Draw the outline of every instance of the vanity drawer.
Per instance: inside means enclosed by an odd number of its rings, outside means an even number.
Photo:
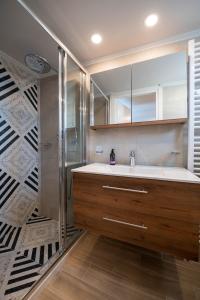
[[[75,225],[81,228],[89,229],[105,236],[117,239],[150,249],[152,250],[164,252],[174,255],[181,258],[196,260],[198,259],[198,225],[177,221],[170,219],[141,214],[133,214],[128,218],[119,216],[113,212],[105,211],[102,209],[95,207],[91,207],[88,205],[84,205],[79,201],[75,203]]]
[[[200,218],[200,185],[191,183],[186,183],[148,179],[143,179],[124,177],[88,174],[74,173],[73,177],[74,195],[75,201],[80,200],[91,205],[94,205],[100,209],[103,208],[109,211],[115,210],[123,216],[132,212],[147,214],[160,217],[165,217],[171,219],[192,223],[199,224]]]

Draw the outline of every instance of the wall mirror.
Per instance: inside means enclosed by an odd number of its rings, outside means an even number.
[[[131,98],[131,87],[132,65],[126,66],[102,72],[92,75],[91,89],[92,93],[91,102],[91,114],[92,116],[91,121],[91,125],[116,124],[127,123],[131,123],[131,107],[132,103]]]
[[[133,65],[132,72],[132,120],[133,122],[157,120],[162,120],[182,118],[187,118],[187,60],[186,53],[182,52],[179,52],[174,54],[168,55],[139,63]]]
[[[98,73],[91,76],[91,126],[128,123],[144,122],[160,120],[175,120],[187,118],[187,56],[185,52],[176,53],[130,65]]]

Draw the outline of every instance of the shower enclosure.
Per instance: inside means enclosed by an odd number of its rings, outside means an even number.
[[[78,167],[85,164],[86,90],[86,72],[66,48],[37,18],[27,7],[22,7],[19,3],[9,0],[3,0],[1,4],[0,17],[5,27],[0,27],[1,46],[0,53],[0,299],[22,299],[37,283],[52,265],[77,239],[82,232],[73,225],[73,202],[71,190],[72,184],[71,169]],[[11,28],[5,11],[8,11],[13,23]],[[18,33],[19,39],[15,40]]]
[[[72,182],[71,170],[85,164],[86,160],[85,144],[86,100],[86,74],[74,60],[61,48],[59,50],[60,74],[59,87],[59,104],[60,102],[59,111],[59,118],[60,122],[59,127],[60,134],[59,149],[60,183],[60,202],[61,213],[60,218],[60,228],[68,228],[64,233],[66,236],[62,237],[62,232],[60,232],[60,240],[62,241],[63,249],[69,246],[70,237],[74,235],[74,231],[78,230],[74,228],[73,211]],[[67,209],[62,209],[67,207]]]

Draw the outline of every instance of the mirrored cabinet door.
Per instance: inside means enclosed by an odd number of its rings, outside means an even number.
[[[132,122],[140,122],[158,120],[162,120],[182,118],[187,118],[187,60],[185,52],[180,52],[174,54],[168,55],[139,63],[133,65],[132,72],[132,89],[133,87],[132,96]]]
[[[93,113],[92,122],[91,120],[92,125],[118,124],[127,123],[131,123],[131,108],[132,104],[131,97],[131,77],[132,65],[126,66],[102,72],[92,75],[92,81],[91,86],[92,94],[92,105],[91,105]]]
[[[91,91],[91,125],[98,126],[98,125],[129,124],[139,122],[144,122],[164,120],[175,121],[187,118],[187,56],[185,52],[179,52],[172,54],[130,65],[125,66],[102,72],[92,75]]]

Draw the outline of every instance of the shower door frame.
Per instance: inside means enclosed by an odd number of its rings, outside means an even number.
[[[66,155],[67,151],[65,142],[64,133],[66,127],[65,120],[65,114],[67,111],[66,101],[67,99],[67,92],[64,83],[67,82],[67,72],[66,68],[67,62],[67,56],[62,48],[58,46],[59,56],[59,89],[58,87],[59,95],[58,99],[59,103],[59,114],[58,118],[59,124],[58,141],[59,163],[59,249],[60,253],[64,252],[65,248],[66,232],[65,230],[66,228],[65,206],[67,210],[67,202],[65,201],[66,197],[66,178],[65,165]]]
[[[61,252],[65,251],[68,247],[67,240],[67,228],[68,206],[67,181],[72,179],[67,177],[67,153],[68,149],[67,136],[66,132],[68,127],[67,128],[68,100],[68,64],[69,58],[74,62],[79,69],[79,82],[80,86],[79,91],[79,98],[80,136],[80,152],[79,161],[76,163],[80,166],[86,163],[86,125],[87,127],[86,119],[87,115],[86,104],[86,85],[87,75],[74,60],[65,50],[59,47],[59,108],[59,162],[60,184],[60,199],[59,214],[60,228],[59,237],[61,248]],[[63,231],[63,227],[65,230]]]
[[[59,154],[59,188],[60,192],[59,199],[59,242],[60,244],[59,251],[61,255],[66,249],[65,244],[66,237],[65,230],[63,230],[63,226],[65,226],[66,218],[63,214],[67,208],[67,201],[65,204],[66,194],[66,186],[65,163],[65,159],[67,148],[65,144],[64,133],[64,126],[66,126],[66,120],[65,116],[67,112],[67,106],[66,108],[67,100],[67,58],[68,56],[75,62],[82,72],[85,82],[85,87],[87,86],[87,82],[90,78],[90,74],[88,72],[81,64],[78,60],[59,38],[56,35],[35,13],[23,0],[16,0],[40,25],[52,38],[56,42],[58,46],[59,52],[59,83],[58,81],[59,89],[59,130],[58,134]],[[86,163],[86,90],[81,90],[80,86],[80,96],[83,99],[81,111],[82,109],[83,141],[82,160]]]
[[[68,69],[68,54],[59,45],[58,49],[59,53],[59,131],[58,135],[59,159],[59,220],[59,242],[60,246],[59,249],[61,254],[68,248],[67,241],[67,214],[68,207],[67,202],[67,181],[68,179],[66,174],[67,172],[66,168],[67,156],[67,138],[66,134],[67,126],[67,109],[68,99],[67,95]],[[80,142],[81,152],[79,164],[86,164],[86,74],[74,60],[70,57],[80,70],[80,81],[79,98],[80,124]]]
[[[59,157],[59,239],[60,245],[58,253],[58,256],[56,255],[53,265],[44,274],[32,288],[24,297],[23,299],[28,299],[40,285],[43,280],[48,277],[48,275],[51,271],[54,265],[65,254],[66,249],[66,233],[63,227],[66,222],[67,202],[65,202],[66,198],[66,183],[65,164],[67,147],[65,143],[66,142],[64,133],[64,129],[66,125],[66,120],[67,106],[66,108],[67,100],[67,58],[70,57],[77,65],[82,73],[82,79],[80,83],[81,110],[80,110],[82,121],[83,130],[82,137],[83,142],[82,155],[82,159],[83,163],[86,163],[86,141],[87,117],[87,89],[89,94],[89,87],[88,83],[90,79],[90,75],[88,72],[81,64],[78,60],[59,38],[56,35],[35,13],[23,0],[16,0],[30,15],[49,35],[56,42],[58,46],[59,72],[59,78],[58,82],[59,90],[59,95],[58,99],[59,103],[59,129],[58,133]]]

